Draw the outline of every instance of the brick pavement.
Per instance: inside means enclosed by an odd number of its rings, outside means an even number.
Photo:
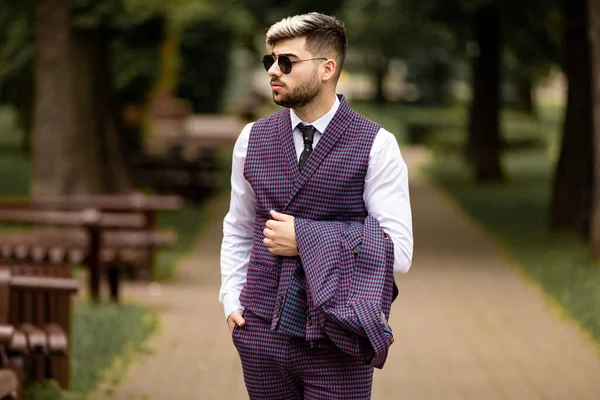
[[[596,348],[574,323],[564,318],[547,302],[539,289],[506,260],[489,237],[471,224],[460,211],[421,178],[416,167],[423,159],[423,152],[404,148],[403,153],[410,167],[415,239],[415,255],[412,270],[406,275],[398,277],[400,295],[393,307],[391,322],[396,338],[385,368],[376,372],[372,399],[434,400],[438,399],[583,400],[600,399],[600,359]],[[175,281],[161,287],[132,285],[125,288],[125,298],[150,304],[160,310],[163,328],[150,343],[154,354],[139,359],[130,370],[125,381],[110,398],[114,399],[233,400],[246,398],[239,361],[227,331],[217,297],[219,285],[219,251],[221,235],[221,220],[227,208],[227,199],[217,199],[211,203],[213,222],[204,233],[196,248],[181,262],[179,275]]]

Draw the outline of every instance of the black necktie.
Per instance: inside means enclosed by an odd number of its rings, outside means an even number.
[[[315,129],[312,125],[303,125],[301,123],[298,127],[302,134],[304,145],[304,149],[300,155],[299,162],[299,168],[301,171],[304,167],[309,157],[313,150],[312,146],[314,137]]]

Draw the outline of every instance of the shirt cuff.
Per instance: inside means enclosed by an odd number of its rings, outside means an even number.
[[[237,310],[241,309],[243,310],[244,308],[240,302],[239,297],[240,293],[227,293],[223,298],[223,302],[225,317],[227,319],[231,313]]]

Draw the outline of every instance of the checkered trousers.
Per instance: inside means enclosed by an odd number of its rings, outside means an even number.
[[[371,398],[373,369],[363,364],[332,346],[311,346],[303,339],[291,337],[269,329],[271,324],[245,308],[244,317],[247,323],[242,327],[235,327],[233,333],[233,341],[240,355],[246,387],[251,400],[302,400],[345,399],[362,400]]]
[[[323,319],[312,305],[311,294],[305,290],[306,282],[298,257],[278,257],[269,252],[263,242],[263,231],[271,209],[297,217],[317,221],[363,222],[367,215],[363,199],[364,182],[369,163],[369,154],[379,126],[353,111],[346,102],[343,96],[339,96],[340,106],[303,169],[299,171],[298,160],[293,141],[289,108],[285,109],[269,117],[259,120],[254,124],[250,134],[244,174],[256,194],[256,218],[254,228],[254,241],[247,273],[247,280],[240,297],[242,304],[254,313],[271,322],[271,328],[283,333],[312,341],[324,338],[322,330]]]

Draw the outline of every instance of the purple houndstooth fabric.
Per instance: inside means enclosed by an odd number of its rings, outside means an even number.
[[[394,251],[392,242],[382,229],[377,219],[370,216],[365,219],[364,224],[356,222],[349,223],[309,220],[297,218],[295,222],[299,251],[302,256],[302,265],[307,278],[307,286],[315,306],[319,313],[323,313],[323,329],[328,339],[343,351],[373,367],[382,368],[386,360],[389,347],[393,342],[392,330],[387,323],[391,307],[394,282],[393,271]]]
[[[310,341],[322,338],[322,321],[313,307],[306,306],[311,296],[304,291],[305,280],[301,271],[296,271],[300,263],[297,257],[278,257],[269,252],[263,242],[263,231],[271,209],[301,218],[326,221],[351,221],[362,222],[367,215],[363,199],[363,188],[372,144],[380,127],[374,123],[354,112],[340,95],[340,106],[301,172],[298,168],[298,161],[293,142],[290,111],[286,109],[256,122],[251,130],[245,164],[244,175],[253,188],[256,196],[256,218],[254,228],[254,241],[247,273],[247,280],[240,296],[242,304],[257,315],[272,322],[271,328],[292,336],[303,337]]]
[[[298,158],[294,147],[289,109],[285,109],[269,117],[257,121],[251,130],[245,164],[244,175],[254,190],[256,197],[256,219],[254,227],[254,241],[247,273],[247,280],[240,297],[247,313],[258,320],[263,320],[272,338],[287,338],[308,351],[326,354],[358,364],[367,371],[371,371],[368,380],[358,373],[355,384],[348,384],[351,389],[370,394],[372,371],[369,361],[378,366],[380,361],[377,356],[384,353],[378,348],[377,335],[368,336],[371,326],[362,326],[360,333],[346,329],[336,322],[337,329],[331,324],[332,319],[316,307],[312,292],[307,289],[307,278],[299,257],[278,257],[269,252],[263,242],[263,231],[271,209],[292,215],[299,220],[334,223],[320,225],[320,234],[326,236],[327,230],[331,229],[332,238],[339,238],[335,223],[353,226],[358,242],[362,240],[362,227],[367,216],[363,198],[364,182],[368,167],[370,151],[380,126],[354,112],[340,95],[340,106],[302,170],[298,169]],[[239,345],[242,328],[236,328],[236,345],[241,356],[246,378],[257,375],[261,370],[270,371],[257,353],[272,347],[269,351],[288,352],[282,342],[264,344],[260,335],[251,338],[260,348],[243,347]],[[369,324],[374,324],[370,306],[360,303],[354,315],[364,315]],[[347,384],[339,372],[330,376],[329,385]],[[311,363],[308,356],[306,368],[319,368],[319,363]],[[269,362],[279,362],[271,355]],[[317,396],[313,398],[341,398]],[[358,396],[342,398],[370,398]]]
[[[243,311],[246,324],[242,327],[235,327],[233,333],[233,341],[240,355],[245,381],[250,400],[272,400],[277,399],[294,400],[351,399],[356,400],[371,399],[373,369],[333,347],[312,347],[302,339],[291,337],[269,329],[269,322],[257,316],[247,309]]]

